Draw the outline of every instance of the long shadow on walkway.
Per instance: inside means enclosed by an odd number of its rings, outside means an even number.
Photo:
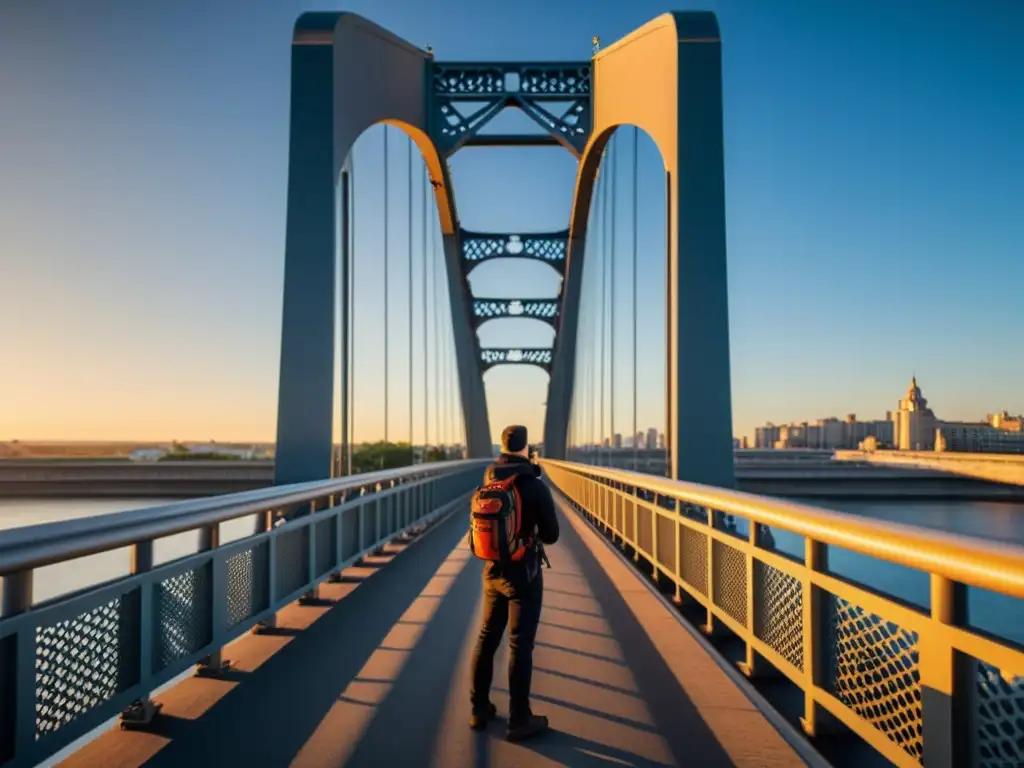
[[[730,766],[734,764],[666,664],[620,592],[621,585],[616,585],[563,514],[560,521],[563,533],[559,543],[575,562],[586,586],[599,605],[613,637],[621,651],[619,662],[626,664],[635,684],[635,693],[644,703],[654,729],[611,715],[593,711],[601,701],[619,695],[614,688],[582,675],[589,685],[602,687],[607,693],[598,692],[595,703],[566,702],[546,696],[534,696],[536,711],[543,712],[547,701],[590,715],[604,718],[610,727],[617,724],[657,731],[666,742],[675,765]],[[609,761],[641,766],[665,765],[660,762],[559,731],[559,721],[552,717],[552,733],[525,746],[551,761],[573,766],[608,765]],[[605,654],[593,654],[592,664],[615,662]],[[556,548],[552,548],[552,557],[558,569]],[[564,650],[581,653],[578,648]]]
[[[408,550],[393,560],[257,669],[245,682],[222,699],[201,718],[187,725],[181,724],[178,737],[161,750],[147,765],[154,766],[260,765],[289,766],[339,698],[413,602],[465,532],[465,515],[457,512]],[[458,598],[474,580],[468,567],[454,578],[451,598]],[[390,725],[393,734],[403,732],[403,742],[414,722],[398,716]],[[442,637],[430,641],[435,648],[444,644]],[[447,615],[445,604],[454,601],[445,599],[439,611]],[[427,688],[422,695],[434,697],[434,693]]]

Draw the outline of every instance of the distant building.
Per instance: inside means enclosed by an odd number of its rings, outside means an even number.
[[[657,430],[654,428],[649,428],[646,437],[646,449],[653,450],[657,448],[658,434]]]
[[[934,450],[939,451],[988,453],[1024,453],[1024,432],[1006,430],[994,427],[989,423],[941,422],[935,427]]]
[[[138,449],[133,451],[129,455],[129,460],[136,462],[153,462],[158,461],[167,455],[167,451],[160,449]]]
[[[616,449],[621,449],[623,446],[623,441],[621,433],[614,433],[612,441],[612,447]]]

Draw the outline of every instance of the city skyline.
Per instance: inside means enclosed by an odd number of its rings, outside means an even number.
[[[0,27],[0,132],[9,151],[0,156],[0,319],[6,327],[0,395],[0,439],[156,439],[192,434],[245,443],[274,440],[285,200],[290,29],[301,7],[286,4],[254,14],[237,2],[125,9],[111,0],[53,15],[38,3],[6,9]],[[889,9],[884,29],[854,5],[823,10],[808,2],[711,4],[723,33],[734,435],[749,436],[766,415],[785,423],[812,413],[872,413],[904,387],[911,363],[949,419],[966,420],[996,406],[1019,412],[1024,360],[1015,354],[1024,320],[1018,287],[1024,282],[1024,228],[1014,210],[1024,196],[1024,107],[1013,95],[1024,91],[1024,56],[1011,33],[1024,13],[1018,6],[952,7],[923,16],[905,8]],[[579,2],[483,10],[455,0],[422,6],[361,0],[346,5],[447,59],[586,59],[592,33],[609,43],[666,9],[658,2],[603,9]],[[563,150],[468,150],[452,160],[462,225],[485,231],[557,230],[567,220],[574,162]],[[641,136],[639,171],[641,200],[641,360],[664,349],[664,322],[654,311],[662,299],[658,159]],[[512,420],[540,433],[547,379],[538,369],[497,368],[486,376],[493,433]],[[366,325],[356,341],[360,364],[357,442],[382,436],[379,333]],[[357,255],[364,278],[381,248],[380,185],[361,156]],[[390,438],[407,440],[406,314],[394,309]],[[539,269],[475,271],[473,289],[521,294],[555,285]],[[483,345],[544,345],[546,332],[510,319],[484,327]],[[663,426],[664,381],[640,374],[638,422]],[[405,150],[396,139],[392,157],[393,213],[405,214]],[[393,291],[404,291],[405,219],[392,225]],[[631,398],[624,381],[616,403],[616,431],[630,432],[620,411]],[[379,132],[365,135],[358,150],[378,163]],[[215,32],[230,22],[245,28],[228,42]],[[415,412],[413,438],[422,439],[421,411]],[[360,314],[368,325],[377,317],[371,305]],[[619,238],[628,237],[629,218],[623,214]],[[944,40],[961,39],[954,57]]]

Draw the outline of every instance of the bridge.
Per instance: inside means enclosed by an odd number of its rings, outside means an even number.
[[[277,448],[272,487],[0,532],[0,765],[222,765],[245,761],[262,765],[850,765],[1004,766],[1024,764],[1024,639],[1019,624],[993,624],[979,605],[1024,598],[1024,548],[858,517],[739,491],[732,442],[726,268],[720,36],[713,13],[668,13],[582,62],[446,62],[351,13],[300,16],[293,37],[290,159]],[[465,549],[467,500],[492,452],[484,371],[514,363],[535,366],[549,375],[541,466],[556,496],[563,535],[544,574],[545,603],[535,648],[534,707],[551,717],[552,731],[524,744],[505,743],[497,724],[479,734],[468,730],[468,658],[480,616],[480,565]],[[444,345],[423,345],[422,459],[414,452],[414,378],[410,361],[408,464],[357,472],[354,346],[360,343],[353,276],[357,139],[385,123],[383,190],[388,218],[388,136],[401,130],[423,159],[422,204],[434,197],[442,253],[436,265],[445,304],[411,301],[430,271],[425,245],[419,283],[413,277],[412,170],[408,186],[409,359],[416,329],[444,335]],[[615,397],[616,301],[615,179],[643,130],[665,165],[665,466],[659,473],[618,466],[585,449],[611,439],[624,416]],[[557,232],[484,233],[462,228],[447,160],[463,147],[560,145],[579,160],[569,227]],[[481,262],[509,258],[542,262],[558,273],[557,297],[476,295],[467,277]],[[482,346],[485,323],[507,317],[531,319],[553,330],[553,345]],[[849,578],[839,565],[851,557],[910,572],[926,586],[924,600],[909,600],[889,584]],[[544,130],[544,135],[487,133],[484,125],[513,106]],[[637,430],[636,220],[633,216],[632,433]],[[461,455],[453,458],[437,412],[454,393]],[[82,581],[86,562],[100,555],[118,559],[121,571]],[[441,385],[439,362],[426,363],[429,350],[454,365],[452,382]],[[507,687],[498,673],[493,694],[501,719],[507,711]],[[390,244],[385,233],[382,264],[387,307]],[[79,578],[72,589],[54,586],[57,572]],[[415,328],[414,305],[424,311],[423,330]],[[359,156],[360,180],[375,173]],[[384,403],[390,391],[385,350]]]

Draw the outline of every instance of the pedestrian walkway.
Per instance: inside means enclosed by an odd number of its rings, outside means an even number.
[[[323,585],[317,604],[288,606],[271,634],[245,636],[224,650],[234,667],[223,679],[188,678],[156,697],[165,707],[152,732],[109,731],[64,761],[68,766],[218,766],[242,764],[265,766],[418,766],[500,768],[515,766],[797,766],[804,762],[634,570],[581,517],[561,507],[562,538],[548,551],[554,568],[545,571],[545,599],[534,659],[533,710],[550,717],[552,731],[524,744],[505,743],[507,642],[498,655],[493,696],[500,718],[481,734],[469,730],[469,659],[479,620],[481,563],[470,556],[465,544],[466,516],[456,513],[414,541],[390,544],[383,553],[345,571],[342,583]]]

